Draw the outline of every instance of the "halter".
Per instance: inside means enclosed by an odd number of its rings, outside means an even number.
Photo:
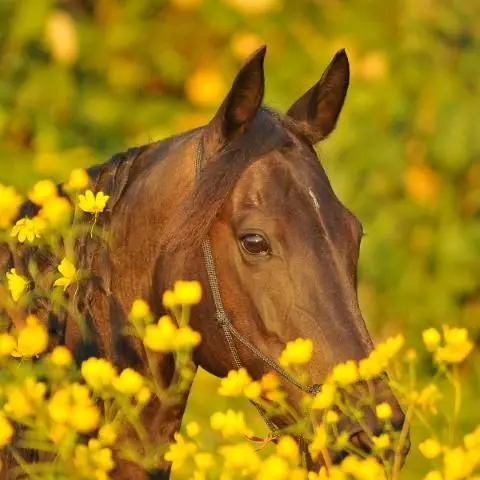
[[[299,382],[276,362],[266,355],[239,332],[234,326],[231,320],[225,310],[220,291],[212,251],[210,239],[207,235],[201,242],[205,265],[209,284],[212,294],[216,310],[215,317],[218,324],[221,328],[233,358],[235,364],[238,369],[243,367],[235,342],[236,339],[239,342],[258,358],[270,367],[287,381],[306,393],[313,394],[319,390],[320,386],[316,384],[306,386]],[[204,139],[202,135],[196,149],[195,164],[196,180],[198,181],[201,175],[204,156]],[[271,430],[275,432],[277,428],[268,417],[264,409],[257,402],[251,401],[257,409]]]

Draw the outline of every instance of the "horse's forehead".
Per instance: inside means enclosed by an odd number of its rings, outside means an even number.
[[[296,198],[311,202],[318,214],[321,203],[325,203],[336,199],[324,170],[317,159],[306,160],[297,156],[285,156],[277,152],[271,152],[255,162],[245,170],[238,182],[235,191],[236,200],[255,205],[272,203],[277,205],[280,200],[280,206],[287,198],[291,201]]]

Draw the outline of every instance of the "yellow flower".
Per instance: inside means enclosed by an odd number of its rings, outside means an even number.
[[[237,471],[243,474],[253,473],[259,468],[261,461],[258,454],[255,450],[251,443],[244,442],[232,445],[227,445],[220,447],[219,452],[225,457],[225,470],[229,472],[232,471]]]
[[[80,209],[88,213],[97,214],[103,212],[105,208],[107,202],[110,197],[102,192],[98,192],[95,196],[91,190],[87,190],[84,195],[79,195],[79,199],[78,204]]]
[[[48,403],[48,412],[50,417],[54,422],[59,423],[67,423],[71,417],[71,390],[67,387],[58,390],[52,395]]]
[[[262,392],[261,385],[258,381],[254,381],[245,387],[243,392],[245,396],[249,399],[253,400],[258,398],[261,394]]]
[[[474,469],[479,462],[478,453],[474,452],[467,452],[460,447],[457,447],[452,449],[447,449],[444,454],[444,465],[445,479],[452,480],[470,479]]]
[[[438,441],[432,438],[430,438],[419,444],[419,449],[423,455],[428,459],[433,459],[440,455],[442,451],[442,447]]]
[[[384,450],[390,447],[391,443],[390,438],[388,434],[382,434],[379,436],[373,436],[372,438],[373,444],[376,450]]]
[[[74,455],[73,463],[78,473],[84,478],[99,480],[109,480],[108,472],[110,472],[115,466],[110,448],[103,447],[101,442],[95,439],[90,439],[87,446],[82,444],[76,445]]]
[[[288,462],[283,458],[279,456],[275,455],[270,455],[262,464],[260,468],[256,477],[257,480],[285,480],[289,478],[290,468]]]
[[[214,465],[214,460],[213,455],[207,452],[201,452],[194,455],[194,460],[196,465],[199,470],[204,471],[211,469]]]
[[[173,292],[178,303],[184,305],[192,305],[197,304],[200,302],[202,295],[202,291],[200,283],[196,281],[175,281],[174,288]]]
[[[352,359],[343,363],[341,363],[335,366],[332,373],[332,377],[334,381],[343,386],[347,386],[357,382],[359,378],[359,374],[358,370],[357,365]]]
[[[174,340],[174,349],[177,351],[190,350],[196,346],[201,342],[201,335],[188,326],[184,326],[179,328],[176,333]]]
[[[444,478],[440,471],[436,470],[434,470],[429,472],[428,472],[426,476],[422,479],[425,480],[444,480]]]
[[[313,460],[317,460],[322,452],[327,446],[327,441],[328,439],[326,430],[323,425],[317,425],[315,428],[315,433],[314,438],[308,448]]]
[[[313,401],[312,405],[312,409],[325,409],[331,406],[335,400],[336,392],[336,385],[329,383],[325,383],[322,387],[319,393],[317,393]]]
[[[444,325],[443,328],[444,337],[446,345],[443,347],[438,347],[435,353],[435,360],[438,362],[443,362],[451,364],[461,363],[466,358],[473,348],[473,343],[468,338],[468,331],[464,328],[451,328]]]
[[[83,362],[81,366],[81,373],[86,382],[93,390],[99,391],[111,386],[113,381],[117,375],[116,370],[108,360],[91,357]]]
[[[381,420],[387,420],[391,418],[392,416],[392,411],[391,407],[388,403],[384,402],[379,404],[376,407],[376,416]]]
[[[62,277],[54,281],[54,286],[63,286],[64,292],[68,286],[76,282],[77,276],[77,272],[76,268],[72,262],[66,257],[61,261],[58,267],[58,271],[62,274]]]
[[[296,340],[288,342],[280,357],[280,364],[286,368],[292,365],[303,365],[307,363],[311,360],[313,351],[313,345],[312,340],[308,339],[297,338]]]
[[[326,413],[325,418],[325,422],[328,424],[334,424],[338,423],[340,419],[338,414],[337,412],[333,410],[330,410]]]
[[[215,430],[220,431],[224,438],[229,438],[239,436],[248,435],[252,432],[247,428],[243,412],[236,412],[230,409],[225,412],[217,412],[212,415],[210,421],[212,429]]]
[[[40,323],[37,317],[33,315],[29,315],[26,320],[26,326],[20,329],[18,335],[17,348],[19,355],[26,357],[30,357],[38,355],[46,350],[48,343],[48,330],[44,325]]]
[[[91,432],[97,428],[99,424],[100,420],[100,412],[97,406],[92,404],[90,405],[85,405],[77,404],[72,407],[71,413],[71,417],[70,422],[73,428],[77,431],[81,433],[87,433]]]
[[[476,448],[480,447],[480,426],[479,424],[474,431],[465,435],[463,440],[464,442],[465,448],[468,450],[472,450]]]
[[[431,352],[435,351],[438,347],[440,343],[441,339],[440,333],[439,333],[437,329],[433,328],[429,328],[429,329],[423,331],[422,334],[422,338],[427,350]]]
[[[187,459],[197,453],[197,446],[192,442],[187,442],[181,434],[177,432],[174,435],[175,442],[171,443],[168,450],[165,454],[164,457],[168,462],[172,462],[172,471],[177,471],[181,469]]]
[[[26,240],[31,243],[37,238],[40,238],[42,232],[45,227],[44,221],[38,217],[32,219],[28,218],[23,218],[17,221],[11,232],[11,237],[16,237],[20,243],[24,243]]]
[[[159,352],[168,352],[174,349],[174,342],[178,329],[169,316],[162,316],[156,325],[147,325],[143,341],[145,346],[151,350]]]
[[[98,438],[100,442],[103,446],[110,446],[114,444],[117,438],[117,433],[116,429],[113,424],[104,424],[99,430],[98,434]]]
[[[41,180],[35,184],[33,188],[28,195],[29,199],[33,202],[38,205],[44,205],[48,201],[57,196],[57,188],[54,182],[50,180]]]
[[[15,340],[14,337],[9,334],[5,333],[1,333],[3,334],[0,334],[0,356],[7,356],[11,354],[16,348],[17,345]]]
[[[8,228],[15,218],[17,217],[19,209],[22,203],[22,197],[18,195],[13,187],[8,187],[0,184],[0,229],[4,229]]]
[[[37,382],[33,377],[27,377],[21,386],[11,386],[6,389],[7,402],[4,406],[4,411],[15,418],[20,419],[34,414],[37,410],[44,399],[46,392],[46,385],[41,382]]]
[[[199,424],[195,421],[190,421],[186,426],[186,431],[188,436],[192,438],[196,436],[200,433],[200,428]]]
[[[0,414],[0,449],[4,447],[9,444],[14,434],[14,430],[9,420],[5,416],[1,411]]]
[[[282,436],[277,444],[276,450],[278,455],[292,461],[292,462],[297,463],[300,457],[300,452],[299,447],[296,441],[290,436]]]
[[[379,351],[373,350],[367,358],[360,360],[358,367],[359,373],[360,378],[367,381],[375,379],[377,377],[386,369],[388,360],[380,355]]]
[[[388,361],[395,357],[402,348],[405,343],[405,337],[401,334],[399,334],[394,337],[387,338],[386,340],[377,346],[376,350],[380,356]]]
[[[293,468],[290,472],[290,480],[307,480],[308,476],[308,473],[306,469],[299,467],[295,467],[297,468]]]
[[[234,397],[242,395],[245,389],[251,384],[252,380],[250,376],[245,368],[241,368],[237,371],[233,370],[229,371],[227,377],[222,379],[220,385],[218,392],[220,395]]]
[[[72,212],[72,208],[69,202],[66,198],[62,197],[54,197],[46,202],[43,206],[39,213],[39,216],[49,223],[55,227],[68,222],[70,218]]]
[[[386,477],[383,465],[374,457],[370,456],[364,459],[360,459],[356,461],[350,460],[350,458],[355,458],[351,456],[345,459],[342,463],[342,469],[346,474],[348,468],[348,473],[357,480],[386,480]]]
[[[70,190],[74,190],[78,191],[86,189],[89,185],[90,179],[86,170],[79,168],[73,170],[70,174],[68,181],[66,184],[66,188]]]
[[[150,400],[152,393],[150,389],[146,386],[145,386],[140,389],[140,390],[135,396],[136,399],[139,405],[146,405]]]
[[[162,299],[162,303],[165,308],[171,309],[176,306],[178,302],[175,295],[173,291],[169,290],[168,290],[163,293]]]
[[[148,303],[141,299],[137,299],[133,302],[130,313],[130,317],[135,320],[141,320],[150,315],[150,309]]]
[[[142,376],[134,370],[130,368],[126,368],[121,372],[119,376],[113,379],[112,384],[115,389],[121,393],[128,395],[136,395],[140,391],[144,384],[144,380]]]
[[[279,380],[277,376],[274,372],[269,372],[261,377],[260,383],[261,389],[265,398],[273,402],[278,402],[283,399],[285,395],[283,391],[280,390],[280,384]]]
[[[28,286],[29,282],[26,278],[18,274],[17,273],[15,268],[11,268],[9,272],[6,273],[7,283],[8,288],[11,294],[14,301],[17,302],[22,294]]]
[[[68,348],[64,346],[56,346],[50,355],[50,361],[57,366],[66,367],[72,364],[73,360],[73,356]]]
[[[327,470],[325,467],[321,467],[318,474],[309,471],[307,479],[310,480],[347,480],[346,474],[342,471],[340,467],[333,465]]]

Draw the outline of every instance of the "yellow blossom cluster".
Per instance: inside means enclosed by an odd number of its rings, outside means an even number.
[[[424,343],[428,351],[433,352],[435,361],[439,363],[454,364],[463,362],[473,348],[473,343],[468,337],[468,332],[465,328],[451,327],[443,325],[443,345],[442,342],[442,336],[438,330],[434,328],[430,328],[424,331],[422,335]]]
[[[430,471],[426,476],[424,480],[458,480],[479,478],[473,474],[479,466],[480,468],[480,425],[474,431],[464,436],[462,445],[454,447],[444,446],[435,438],[429,438],[419,444],[419,448],[422,454],[428,459],[435,460],[436,464],[441,464],[440,468]],[[440,457],[441,463],[437,462]]]
[[[387,480],[387,475],[382,465],[377,459],[372,456],[362,458],[355,456],[348,456],[343,460],[341,464],[337,466],[333,466],[328,469],[324,467],[321,468],[318,474],[309,474],[308,480],[383,480]]]
[[[334,366],[315,396],[299,393],[300,402],[293,409],[276,373],[270,372],[257,379],[245,368],[230,371],[220,382],[218,393],[224,397],[244,397],[262,406],[271,418],[278,414],[297,419],[298,423],[278,432],[264,440],[254,436],[243,412],[230,408],[211,414],[209,428],[215,433],[203,444],[204,431],[195,420],[186,424],[184,436],[177,432],[165,452],[163,446],[150,444],[142,421],[142,412],[153,396],[185,391],[176,384],[163,391],[147,368],[141,374],[132,368],[118,369],[108,360],[92,357],[77,366],[69,349],[61,345],[46,353],[49,343],[47,327],[36,316],[18,312],[36,312],[30,304],[38,295],[36,270],[29,265],[27,270],[22,267],[10,268],[3,280],[7,310],[14,312],[15,323],[0,333],[0,361],[2,365],[0,388],[0,447],[15,451],[17,432],[24,430],[27,434],[20,440],[37,442],[58,455],[56,462],[73,478],[104,480],[114,477],[116,455],[147,469],[158,467],[154,462],[166,460],[179,477],[200,480],[209,478],[271,480],[384,480],[399,477],[388,464],[389,455],[395,451],[400,434],[394,431],[392,406],[387,402],[364,396],[361,409],[349,404],[352,395],[396,366],[401,374],[406,362],[411,373],[418,364],[416,352],[410,348],[398,362],[405,340],[401,334],[381,342],[363,361],[348,360]],[[18,218],[23,198],[12,188],[0,185],[0,229],[11,229],[10,235],[19,241],[58,247],[52,240],[71,219],[75,209],[91,214],[92,225],[96,224],[97,216],[107,208],[109,196],[100,191],[94,192],[87,171],[77,168],[61,188],[49,180],[41,180],[28,192],[28,199],[38,207],[35,218]],[[181,380],[192,374],[185,362],[191,362],[192,351],[201,341],[201,335],[189,326],[191,307],[202,301],[202,289],[197,281],[178,281],[163,295],[162,302],[169,315],[154,316],[146,300],[137,299],[132,303],[126,332],[135,334],[143,345],[149,361],[159,359],[150,352],[174,353],[176,373]],[[431,436],[418,445],[421,455],[435,464],[424,480],[459,480],[477,478],[480,465],[480,431],[480,427],[464,437],[460,446],[440,442],[441,434],[433,430]],[[455,379],[446,365],[461,363],[472,352],[473,344],[466,329],[444,326],[442,330],[430,327],[422,336],[426,349],[433,354],[436,370],[448,380]],[[364,457],[351,455],[334,466],[328,460],[331,452],[356,451],[348,430],[343,428],[344,415],[351,415],[359,422],[364,420],[363,408],[370,402],[371,413],[385,426],[384,431],[367,432],[372,451]],[[409,409],[421,419],[440,410],[439,402],[442,396],[435,379],[422,388],[397,384],[384,376],[386,382],[406,396]],[[279,358],[279,364],[299,376],[299,381],[310,380],[304,368],[313,358],[314,344],[309,338],[298,338],[287,343]],[[61,290],[76,285],[89,272],[77,269],[73,252],[67,247],[58,254],[59,261],[53,286],[62,288],[54,291],[52,299],[63,298]],[[310,472],[301,466],[303,441],[313,461],[325,460],[327,466]],[[124,427],[138,436],[139,444],[125,443]]]
[[[192,457],[197,452],[198,448],[196,444],[190,441],[187,441],[184,436],[177,432],[174,436],[174,442],[171,443],[168,450],[165,455],[165,460],[172,463],[172,471],[175,472],[181,469],[188,458]]]
[[[244,396],[251,400],[255,400],[262,396],[265,399],[277,402],[284,398],[284,393],[280,389],[280,383],[277,376],[273,371],[266,374],[258,381],[254,381],[250,376],[245,368],[239,368],[241,369],[229,371],[226,378],[221,379],[220,385],[218,392],[221,396],[234,397]]]
[[[145,334],[143,341],[145,346],[152,351],[165,353],[175,351],[189,351],[199,344],[201,340],[201,335],[190,327],[188,325],[177,327],[170,316],[164,314],[156,324],[146,325]]]
[[[12,418],[20,420],[35,414],[35,413],[44,400],[47,390],[46,384],[42,382],[37,382],[35,378],[31,377],[27,377],[21,385],[10,385],[6,390],[6,396],[7,400],[3,408],[5,412]]]
[[[210,422],[212,429],[221,433],[224,438],[229,438],[253,434],[247,426],[245,420],[244,413],[240,411],[235,411],[230,409],[225,412],[216,412],[211,417]]]
[[[91,398],[90,390],[84,385],[77,383],[73,383],[54,392],[48,402],[48,412],[50,419],[54,422],[51,435],[54,442],[60,441],[69,426],[80,433],[89,433],[98,428],[100,420],[100,411]]]
[[[173,290],[168,290],[163,293],[163,304],[165,308],[171,309],[180,305],[194,305],[199,303],[202,297],[202,289],[200,283],[196,281],[175,281]]]
[[[115,395],[115,393],[119,393],[125,396],[135,398],[139,405],[145,405],[151,399],[151,392],[143,376],[131,368],[126,368],[119,375],[116,368],[107,360],[102,358],[91,357],[83,362],[81,366],[81,372],[83,377],[92,390],[104,398],[109,398]]]
[[[7,284],[8,290],[9,290],[13,300],[17,302],[23,293],[27,288],[30,282],[23,276],[17,273],[16,268],[11,268],[9,272],[6,273]]]
[[[281,366],[287,368],[294,365],[304,365],[310,361],[312,357],[313,351],[313,342],[309,339],[298,338],[293,341],[288,342],[285,348],[281,353],[279,361]]]
[[[48,330],[45,325],[43,325],[35,315],[29,315],[25,321],[25,326],[19,329],[16,342],[16,348],[11,353],[12,356],[19,357],[34,357],[41,354],[47,349],[48,343]]]
[[[111,449],[102,445],[97,439],[90,439],[87,445],[76,445],[75,449],[73,462],[78,471],[84,478],[88,478],[96,480],[107,480],[111,478],[109,474],[115,467]]]
[[[390,337],[380,344],[372,351],[368,357],[360,361],[358,365],[358,371],[359,377],[363,380],[371,380],[383,374],[391,361],[396,357],[404,345],[405,341],[404,336],[400,334],[393,337]]]

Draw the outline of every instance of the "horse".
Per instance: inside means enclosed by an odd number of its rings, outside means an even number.
[[[314,148],[334,131],[349,87],[349,61],[344,49],[336,53],[318,82],[282,114],[263,105],[265,47],[260,48],[244,63],[213,119],[204,126],[115,155],[109,162],[87,170],[94,189],[111,195],[100,226],[108,232],[108,246],[88,237],[77,249],[80,266],[89,270],[92,280],[80,291],[78,301],[92,334],[86,339],[74,321],[63,320],[62,342],[76,354],[77,362],[92,355],[105,357],[121,368],[129,366],[145,372],[146,360],[143,344],[136,339],[122,335],[134,299],[146,299],[156,317],[166,314],[160,294],[178,279],[195,279],[205,286],[203,299],[194,309],[191,326],[202,334],[202,343],[194,350],[194,363],[217,377],[225,377],[229,371],[243,365],[255,380],[273,368],[285,374],[275,362],[288,341],[301,337],[313,339],[313,358],[307,370],[314,392],[337,362],[364,359],[374,348],[357,299],[357,266],[363,227],[357,218],[337,197]],[[181,422],[188,396],[187,391],[179,401],[168,404],[152,397],[141,418],[152,442],[170,443]],[[157,471],[146,473],[128,461],[119,461],[112,478],[124,479],[169,478],[170,464],[162,463]],[[372,382],[376,398],[392,405],[394,429],[401,430],[406,417],[383,376]],[[173,381],[175,366],[172,354],[158,354],[156,370],[160,383],[167,386]],[[371,446],[361,426],[343,418],[338,428],[346,431],[359,448],[369,451]],[[15,265],[21,272],[25,248],[19,252],[0,250],[0,271],[5,271]],[[293,382],[281,377],[291,407],[298,409],[303,391]],[[365,407],[365,421],[371,431],[378,432],[381,424],[371,407]],[[285,414],[271,419],[281,429],[293,421]],[[21,215],[35,212],[36,205],[26,203]],[[51,322],[53,315],[47,308],[42,317]],[[48,259],[43,258],[43,268],[52,268]],[[34,250],[27,255],[42,255]]]

